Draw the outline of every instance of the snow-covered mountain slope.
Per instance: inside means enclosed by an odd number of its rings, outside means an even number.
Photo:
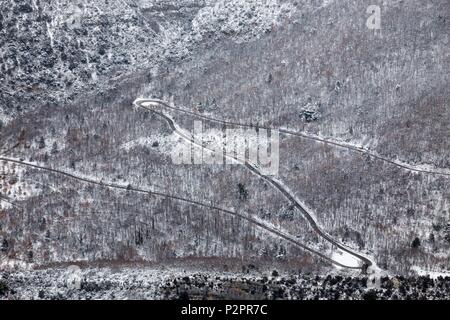
[[[373,259],[384,271],[408,274],[420,270],[447,271],[450,259],[450,178],[438,173],[450,170],[449,8],[448,0],[383,1],[381,31],[366,28],[368,0],[317,1],[313,0],[103,0],[83,1],[3,0],[0,6],[0,158],[0,227],[0,250],[2,266],[23,268],[75,262],[152,263],[188,259],[251,260],[253,264],[278,263],[287,270],[330,271],[335,267],[294,243],[299,242],[330,257],[336,256],[335,248],[316,233],[306,219],[285,196],[243,166],[175,165],[169,156],[182,143],[158,114],[134,108],[134,99],[149,97],[161,99],[191,114],[169,111],[178,126],[190,131],[197,114],[224,121],[278,127],[320,139],[281,134],[279,180],[312,213],[319,226],[335,240]],[[203,119],[204,127],[218,133],[223,125]],[[267,229],[279,230],[291,237],[288,241]],[[407,168],[428,168],[431,173]]]

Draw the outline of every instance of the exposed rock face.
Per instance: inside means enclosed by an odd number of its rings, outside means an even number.
[[[94,269],[80,270],[75,287],[68,280],[67,270],[61,269],[5,274],[0,280],[0,299],[88,299],[141,299],[200,300],[232,299],[279,300],[293,299],[298,300],[435,300],[449,300],[450,277],[438,277],[434,279],[429,277],[383,277],[374,282],[366,277],[344,276],[340,275],[314,276],[303,274],[281,276],[233,274],[218,274],[187,272],[172,270],[161,270],[145,268],[127,268],[119,272],[106,269]]]
[[[280,3],[276,0],[266,1],[167,1],[153,0],[145,1],[119,0],[73,1],[63,0],[41,1],[8,1],[2,1],[0,20],[2,59],[0,66],[2,73],[0,80],[2,84],[1,100],[3,116],[9,119],[23,110],[28,110],[37,105],[49,103],[67,103],[76,99],[82,92],[101,91],[114,85],[118,78],[137,72],[147,72],[159,67],[168,59],[177,61],[188,56],[195,43],[223,34],[232,36],[235,41],[247,41],[259,36],[276,25],[281,17],[289,14],[292,6]]]

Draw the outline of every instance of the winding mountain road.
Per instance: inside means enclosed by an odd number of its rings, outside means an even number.
[[[51,172],[63,175],[76,180],[86,183],[133,192],[142,193],[172,199],[236,216],[249,222],[273,234],[338,266],[351,269],[365,269],[376,264],[366,256],[338,242],[320,228],[317,222],[309,211],[282,182],[273,177],[262,174],[258,165],[238,156],[232,156],[224,155],[234,161],[243,165],[253,173],[269,183],[274,187],[296,208],[302,213],[316,233],[324,239],[341,250],[361,261],[359,266],[346,265],[322,253],[299,242],[295,237],[261,222],[247,215],[197,201],[155,191],[147,190],[130,186],[101,181],[83,177],[67,172],[15,159],[0,156],[0,160]],[[214,152],[216,151],[195,140],[193,136],[178,126],[170,116],[162,111],[156,109],[157,106],[209,121],[225,125],[251,128],[255,128],[255,125],[222,120],[217,119],[194,112],[175,107],[160,99],[136,99],[133,105],[157,114],[163,118],[174,132],[184,139],[201,148]],[[281,128],[277,130],[281,133],[299,137],[351,150],[359,153],[363,153],[380,160],[408,170],[423,173],[450,176],[450,173],[444,172],[420,169],[408,164],[400,163],[371,152],[366,149],[352,145],[329,140],[313,135],[293,131]],[[274,130],[274,128],[258,126],[260,128]],[[12,203],[6,199],[0,199],[6,202]]]
[[[158,103],[166,108],[174,111],[183,113],[202,119],[220,124],[249,128],[255,128],[257,127],[262,129],[275,130],[283,134],[295,136],[314,141],[335,146],[340,148],[344,148],[359,153],[366,154],[376,159],[407,170],[414,172],[436,175],[440,175],[450,177],[450,171],[443,169],[441,171],[422,169],[416,166],[398,161],[393,160],[370,151],[366,148],[356,146],[342,142],[335,141],[319,137],[319,136],[311,134],[298,132],[282,128],[275,128],[264,126],[256,126],[252,124],[247,124],[236,122],[218,119],[180,108],[174,107],[165,101],[158,99],[137,99],[134,103],[141,101],[154,103]]]
[[[244,158],[244,159],[227,154],[224,156],[242,164],[252,172],[272,185],[284,196],[288,199],[290,203],[302,213],[308,221],[316,233],[323,238],[343,251],[355,257],[362,262],[359,267],[352,267],[355,268],[366,269],[375,264],[369,258],[349,248],[335,240],[320,228],[312,215],[305,206],[300,203],[292,193],[283,186],[282,182],[272,177],[262,174],[257,165]],[[214,152],[215,150],[207,147],[200,141],[196,141],[194,137],[187,133],[177,125],[171,117],[160,110],[155,109],[160,106],[166,108],[175,109],[165,102],[155,99],[137,99],[134,103],[135,106],[155,113],[159,115],[166,120],[172,130],[184,139],[201,148]],[[323,254],[319,255],[323,257]]]
[[[131,185],[122,185],[109,182],[99,181],[89,178],[78,176],[78,175],[61,170],[42,166],[17,159],[5,157],[0,157],[0,161],[8,162],[11,163],[57,174],[62,175],[81,182],[124,191],[151,195],[154,196],[171,199],[209,209],[235,216],[239,218],[247,221],[262,229],[287,241],[301,248],[314,254],[331,263],[344,268],[353,269],[361,269],[361,267],[349,266],[341,263],[318,251],[303,244],[290,235],[280,230],[265,224],[249,216],[244,214],[197,201],[156,191],[147,190],[130,186]]]

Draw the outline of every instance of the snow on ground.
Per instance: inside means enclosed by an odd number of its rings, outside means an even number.
[[[313,139],[319,139],[342,145],[342,147],[346,147],[359,150],[367,153],[374,156],[391,161],[396,164],[403,167],[413,170],[425,171],[434,172],[441,174],[450,175],[450,170],[445,168],[440,168],[430,164],[412,164],[402,161],[398,159],[391,159],[387,157],[380,154],[371,148],[372,145],[376,145],[376,141],[372,139],[355,140],[351,142],[336,138],[335,137],[325,136],[321,134],[316,134],[312,133],[305,131],[307,132],[297,132],[299,133],[312,138]],[[281,127],[281,129],[285,130],[289,130],[289,128]]]
[[[11,259],[1,254],[0,255],[0,271],[15,270],[19,269],[24,270],[31,270],[33,266],[33,264],[28,263],[21,260],[15,259]]]
[[[348,253],[338,249],[339,250],[334,251],[331,258],[336,261],[346,266],[351,267],[359,267],[360,265],[360,260],[356,257]],[[342,267],[336,266],[337,268],[341,268]]]
[[[412,268],[411,266],[411,270],[415,271],[418,275],[423,276],[429,275],[431,278],[435,279],[439,277],[439,276],[446,277],[450,277],[450,270],[444,271],[437,271],[425,270],[417,266],[413,266]]]
[[[314,211],[303,202],[298,199],[293,191],[282,181],[278,179],[273,178],[274,182],[275,181],[294,198],[296,202],[300,204],[309,215],[320,228],[320,224],[318,222],[317,216],[315,215]]]
[[[1,107],[0,109],[0,125],[4,126],[8,124],[9,122],[13,120],[13,117],[4,113],[4,111]]]
[[[247,159],[246,150],[256,156],[260,143],[257,131],[250,129],[231,129],[226,131],[226,139],[222,130],[215,129],[203,130],[201,122],[194,122],[194,127],[191,131],[178,125],[170,114],[164,113],[164,115],[172,121],[176,129],[184,138],[184,142],[172,135],[169,139],[161,139],[167,151],[171,152],[174,157],[186,153],[191,143],[189,140],[193,137],[194,145],[193,151],[195,155],[194,159],[201,157],[201,152],[204,152],[203,157],[211,157],[212,152],[222,154],[224,147],[226,147],[227,164],[239,164]],[[138,141],[130,142],[123,145],[127,150],[137,144],[149,144],[148,138],[143,138]],[[159,107],[158,99],[153,102],[149,100],[141,104],[145,107]],[[213,164],[222,164],[222,158],[220,155],[214,159],[221,161]],[[231,157],[237,157],[240,161],[236,161]],[[257,160],[253,163],[256,167]],[[141,99],[138,99],[134,102],[136,103]],[[256,159],[249,159],[250,161]],[[203,164],[207,164],[205,161]]]
[[[281,3],[277,0],[219,0],[212,6],[207,6],[201,9],[198,14],[192,22],[193,30],[196,38],[200,39],[206,34],[219,30],[225,34],[236,34],[233,38],[235,42],[239,43],[256,39],[262,34],[278,24],[281,17],[289,15],[295,8],[292,4],[286,3]],[[241,22],[246,20],[246,24]]]
[[[0,195],[6,198],[13,203],[17,201],[23,201],[31,197],[39,195],[42,191],[42,184],[31,179],[25,177],[26,168],[13,163],[2,162],[0,166]],[[12,204],[5,201],[0,201],[0,209],[10,208]]]
[[[146,137],[140,137],[136,139],[123,143],[120,147],[120,149],[124,149],[128,152],[133,149],[137,147],[141,147],[154,148],[159,152],[164,153],[170,153],[173,147],[177,145],[179,137],[174,133],[168,135],[163,135],[159,134],[153,135]]]
[[[20,279],[14,282],[14,289],[20,292],[21,299],[36,299],[42,289],[48,296],[65,296],[69,299],[85,298],[86,292],[90,299],[104,299],[106,294],[108,298],[123,299],[161,299],[161,287],[177,278],[190,277],[198,275],[198,271],[188,266],[182,268],[169,266],[161,268],[143,267],[139,268],[133,267],[127,267],[81,268],[73,264],[64,268],[28,270],[16,270],[10,275],[10,279]],[[218,283],[217,276],[221,279],[236,279],[236,273],[232,272],[220,271],[216,272],[207,272],[203,274],[215,278]],[[255,275],[243,274],[238,277],[242,281],[251,280]],[[83,291],[76,287],[83,282]]]

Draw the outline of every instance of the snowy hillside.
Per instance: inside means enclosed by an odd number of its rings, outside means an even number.
[[[448,297],[448,280],[426,278],[426,274],[447,275],[450,270],[450,45],[450,3],[446,0],[381,1],[381,29],[373,30],[367,27],[369,0],[76,0],[2,0],[0,6],[0,280],[24,297],[52,298],[50,294],[24,288],[17,279],[27,277],[40,289],[69,265],[80,265],[98,286],[103,275],[111,280],[90,297],[107,298],[111,293],[126,298],[108,270],[116,267],[122,281],[131,281],[128,268],[135,268],[145,286],[135,292],[142,298],[172,298],[176,296],[169,282],[184,276],[184,266],[189,265],[189,276],[198,273],[210,278],[217,274],[245,282],[247,276],[267,287],[264,278],[274,269],[294,282],[273,281],[274,287],[257,297],[270,298],[281,288],[285,295],[277,298],[313,298],[318,285],[310,274],[317,275],[330,289],[354,287],[358,299],[369,295],[387,298],[417,297],[423,285],[431,297]],[[241,157],[224,157],[224,164],[175,163],[172,156],[188,149],[195,160],[213,149],[226,150],[227,129],[235,130],[242,143],[256,144],[265,131],[279,135],[279,144],[269,149],[279,151],[276,174],[264,175],[260,166]],[[189,137],[197,122],[206,133],[203,141]],[[232,293],[214,287],[210,293],[220,299]],[[308,284],[309,291],[296,297],[297,283]],[[63,290],[59,293],[68,298],[86,298],[85,292],[79,297]],[[201,297],[195,284],[186,293]],[[160,278],[149,273],[160,270]]]

